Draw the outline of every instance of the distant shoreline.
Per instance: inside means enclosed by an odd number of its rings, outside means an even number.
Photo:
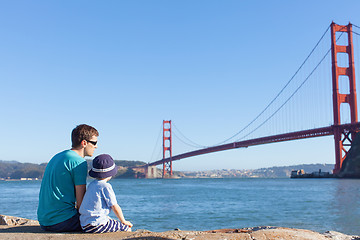
[[[14,179],[10,179],[0,178],[0,181],[39,181],[40,179],[40,181],[43,179],[36,178],[32,179],[34,178],[28,178]]]

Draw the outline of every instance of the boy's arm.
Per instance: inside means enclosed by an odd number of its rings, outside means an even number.
[[[76,203],[76,208],[79,209],[80,209],[81,204],[86,191],[86,184],[82,185],[75,185],[75,189]]]
[[[122,223],[129,226],[130,228],[134,225],[131,222],[127,221],[126,221],[124,217],[121,209],[119,205],[117,204],[116,204],[111,207],[115,214],[121,222]]]

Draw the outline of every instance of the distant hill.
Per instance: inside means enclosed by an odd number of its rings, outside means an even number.
[[[25,163],[21,163],[16,161],[4,161],[0,160],[0,178],[8,179],[8,178],[12,179],[29,178],[42,178],[44,172],[47,164],[46,163],[42,164]]]
[[[5,179],[14,179],[29,178],[33,178],[33,179],[37,178],[42,179],[47,163],[38,164],[30,163],[22,163],[15,161],[6,161],[0,160],[0,178]],[[139,161],[115,160],[114,160],[117,166],[120,166],[122,170],[123,168],[133,167],[146,164],[145,162]],[[131,178],[133,172],[129,171],[119,170],[118,176],[126,173]],[[89,170],[92,166],[92,160],[87,160],[88,168]]]

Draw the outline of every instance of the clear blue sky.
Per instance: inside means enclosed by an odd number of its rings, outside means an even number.
[[[204,0],[160,1],[156,0],[100,1],[26,1],[0,1],[0,83],[1,118],[0,159],[39,163],[46,162],[57,152],[70,148],[70,132],[77,124],[88,123],[100,131],[97,154],[108,153],[117,159],[150,161],[159,159],[151,159],[163,119],[171,119],[186,136],[199,143],[209,145],[219,142],[237,132],[262,110],[285,84],[303,61],[332,21],[341,24],[353,23],[360,26],[360,0],[331,1],[237,1]],[[333,138],[329,137],[252,147],[186,159],[174,163],[174,170],[190,170],[232,168],[242,169],[309,163],[334,163]],[[174,153],[181,153],[174,144]]]

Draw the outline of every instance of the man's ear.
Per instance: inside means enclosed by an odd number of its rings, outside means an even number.
[[[86,147],[88,143],[87,142],[86,140],[82,140],[81,142],[81,146],[84,147]]]

